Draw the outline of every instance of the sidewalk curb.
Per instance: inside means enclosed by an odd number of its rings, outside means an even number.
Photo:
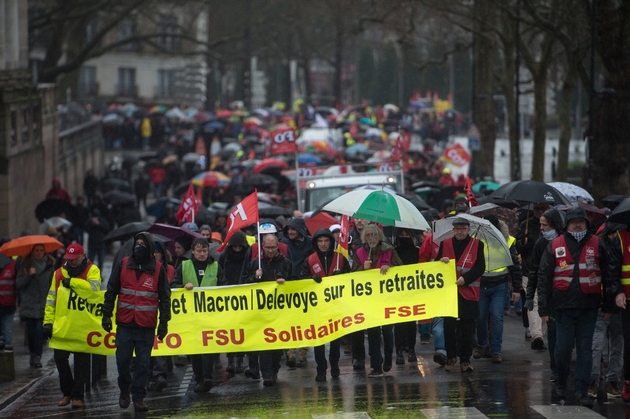
[[[47,369],[38,377],[25,379],[21,381],[15,382],[11,387],[0,393],[0,412],[6,408],[13,403],[23,395],[34,386],[41,380],[55,373],[55,368]]]

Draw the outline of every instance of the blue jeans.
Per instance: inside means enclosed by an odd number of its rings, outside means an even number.
[[[143,327],[130,327],[118,325],[116,331],[116,357],[118,372],[118,385],[121,391],[130,389],[133,402],[146,398],[147,392],[145,385],[149,376],[151,353],[154,341],[155,331],[153,328]],[[135,366],[135,370],[132,378],[130,370],[130,363],[135,350],[136,355]]]
[[[446,356],[445,342],[444,333],[444,318],[440,317],[435,317],[437,318],[433,318],[432,327],[431,331],[433,336],[434,342],[434,348],[436,353],[441,353]]]
[[[15,311],[12,312],[0,314],[0,333],[4,338],[6,345],[12,345],[13,325]]]
[[[594,308],[586,309],[565,309],[556,311],[556,345],[555,352],[556,372],[558,376],[558,384],[566,386],[567,378],[570,368],[573,345],[575,343],[576,352],[575,391],[578,394],[587,392],[592,368],[592,343],[598,310]]]
[[[327,361],[325,355],[325,345],[322,345],[314,347],[314,354],[317,366],[317,373],[326,374],[327,366]],[[329,347],[329,361],[332,368],[338,368],[338,364],[340,357],[340,353],[341,337],[330,342]]]
[[[506,282],[489,288],[481,287],[480,291],[479,308],[479,318],[477,321],[477,344],[481,347],[488,345],[488,319],[490,316],[490,354],[500,354],[502,347],[504,297],[509,290],[509,284]]]

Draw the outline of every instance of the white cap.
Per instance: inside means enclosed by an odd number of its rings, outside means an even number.
[[[334,232],[339,230],[341,229],[341,225],[339,224],[334,224],[329,227],[329,229],[330,231],[334,233]]]
[[[271,223],[262,223],[264,224],[260,224],[258,231],[260,235],[261,234],[276,233],[277,229],[275,225]]]

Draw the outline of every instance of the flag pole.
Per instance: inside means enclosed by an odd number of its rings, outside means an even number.
[[[296,150],[295,156],[296,176],[296,192],[297,206],[296,210],[301,211],[300,203],[300,199],[299,178],[299,164],[298,160],[299,156],[297,149]]]
[[[257,235],[258,253],[259,251],[258,260],[258,268],[261,269],[262,269],[261,264],[262,254],[261,245],[260,240],[261,242],[260,233],[260,223],[261,222],[257,221]]]

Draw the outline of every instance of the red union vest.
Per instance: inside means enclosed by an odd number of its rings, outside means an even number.
[[[317,251],[308,256],[308,264],[310,269],[311,275],[317,274],[321,276],[331,276],[339,263],[339,269],[343,268],[345,262],[342,257],[339,253],[333,252],[333,256],[329,267],[328,272],[324,272],[324,269],[321,264]]]
[[[65,278],[62,272],[62,266],[55,271],[55,290],[58,290],[59,287],[64,278]],[[76,278],[86,280],[88,272],[93,264],[92,262],[88,262],[88,263],[85,270],[79,274]]]
[[[390,266],[392,257],[392,250],[390,249],[385,251],[381,251],[379,258],[376,262],[376,266],[373,266],[373,268],[379,268],[383,266]],[[356,254],[361,264],[368,260],[368,254],[363,246],[356,250]]]
[[[618,230],[618,235],[619,235],[622,254],[621,284],[625,295],[627,299],[630,299],[630,232],[625,229],[623,230]]]
[[[467,272],[473,267],[477,259],[479,244],[479,240],[472,237],[462,256],[467,255],[461,260],[456,260],[457,276],[458,277]],[[480,293],[480,278],[478,278],[469,285],[459,286],[458,291],[463,298],[472,301],[479,301]],[[447,238],[442,243],[442,256],[451,259],[456,259],[453,244],[453,238]]]
[[[124,257],[120,277],[120,293],[118,297],[118,301],[116,318],[119,323],[130,323],[133,321],[141,327],[146,327],[155,328],[157,324],[157,313],[159,304],[158,293],[158,282],[161,269],[161,263],[157,261],[154,275],[143,272],[138,280],[134,269],[127,268],[127,262],[130,257]]]
[[[601,272],[599,264],[599,236],[592,235],[587,241],[583,247],[578,262],[579,281],[582,292],[586,294],[597,294],[601,293]],[[564,235],[555,238],[552,242],[552,253],[555,258],[555,265],[553,283],[553,288],[564,291],[568,289],[573,279],[575,267],[575,263],[567,247]]]
[[[0,273],[0,305],[7,307],[12,307],[16,305],[16,275],[15,271],[16,265],[16,261],[12,261],[3,267],[2,271]]]

